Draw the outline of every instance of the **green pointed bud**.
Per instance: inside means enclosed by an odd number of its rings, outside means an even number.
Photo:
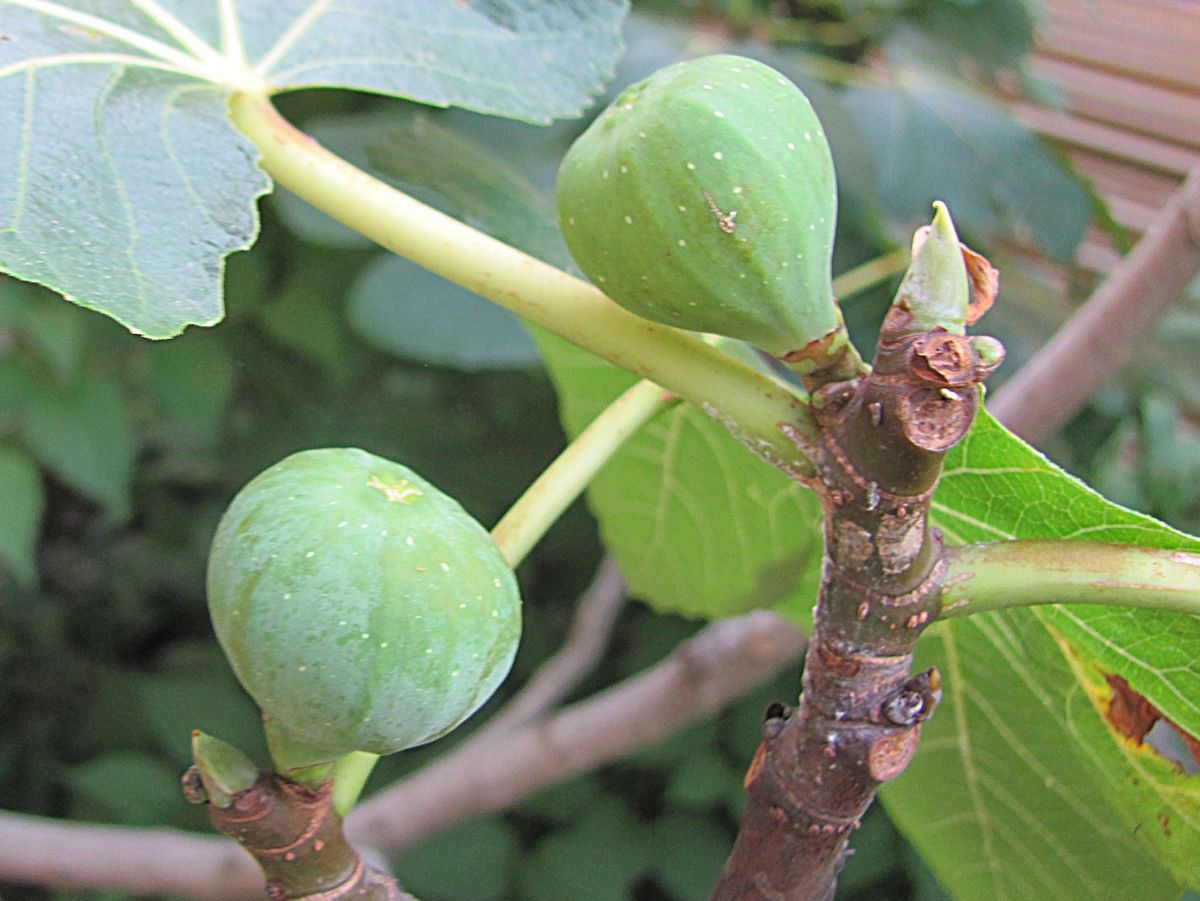
[[[248,757],[233,745],[195,729],[192,734],[192,752],[195,763],[195,769],[201,780],[209,802],[220,808],[228,808],[233,802],[233,796],[252,787],[258,778],[258,769]]]
[[[962,249],[950,215],[945,205],[938,200],[934,203],[935,213],[931,225],[918,230],[914,237],[912,261],[893,301],[893,306],[907,311],[911,316],[902,330],[912,333],[927,332],[939,327],[954,334],[964,334],[970,297],[967,271]]]

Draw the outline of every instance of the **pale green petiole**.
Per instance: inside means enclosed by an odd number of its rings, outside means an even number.
[[[1090,542],[1024,540],[952,547],[945,550],[948,567],[942,597],[942,617],[963,616],[986,611],[1040,604],[1100,604],[1170,611],[1200,615],[1200,553]]]
[[[795,474],[812,474],[811,462],[798,443],[817,439],[806,394],[706,344],[699,335],[642,319],[615,304],[598,289],[426,205],[338,158],[284,120],[265,97],[241,94],[231,100],[232,121],[261,151],[260,165],[278,183],[362,235],[636,375],[651,380],[682,399],[703,407],[728,425],[754,451]]]
[[[347,755],[336,762],[331,775],[333,782],[332,801],[335,812],[340,816],[345,816],[355,805],[380,755],[359,751]]]
[[[492,530],[492,536],[506,560],[515,567],[625,441],[653,417],[678,400],[653,382],[643,380],[634,385],[614,401],[588,425],[539,476],[505,514]]]

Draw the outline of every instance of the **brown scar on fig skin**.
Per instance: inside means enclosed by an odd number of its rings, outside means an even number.
[[[712,195],[705,191],[703,192],[709,212],[715,217],[718,227],[723,233],[732,235],[736,231],[737,225],[736,221],[737,210],[732,210],[727,213],[723,212],[717,205]]]

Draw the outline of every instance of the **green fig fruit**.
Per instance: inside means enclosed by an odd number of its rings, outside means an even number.
[[[490,696],[510,669],[520,634],[520,600],[514,576],[490,536],[460,505],[409,469],[357,449],[321,449],[296,453],[252,479],[236,496],[216,529],[208,569],[208,601],[217,636],[239,680],[261,707],[277,768],[290,769],[326,763],[354,751],[385,754],[428,742],[453,729]]]
[[[843,322],[832,292],[831,259],[836,213],[836,188],[832,159],[819,121],[802,91],[772,68],[750,59],[718,54],[675,64],[626,89],[573,144],[560,167],[557,192],[560,223],[571,253],[585,274],[617,303],[646,318],[684,328],[741,339],[781,356],[832,335]]]

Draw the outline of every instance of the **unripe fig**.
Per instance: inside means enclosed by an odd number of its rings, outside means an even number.
[[[569,149],[558,174],[559,218],[569,249],[584,273],[617,303],[646,318],[689,329],[738,338],[782,356],[829,335],[842,324],[831,286],[831,255],[836,213],[836,186],[831,156],[819,121],[801,90],[772,68],[741,56],[717,55],[677,63],[626,89]]]
[[[520,634],[520,602],[514,575],[488,534],[458,503],[407,468],[357,449],[322,449],[296,453],[259,475],[241,490],[223,516],[214,539],[208,569],[208,601],[217,636],[239,680],[262,708],[277,767],[287,769],[325,763],[356,750],[383,754],[425,743],[453,729],[490,696],[510,669]]]

